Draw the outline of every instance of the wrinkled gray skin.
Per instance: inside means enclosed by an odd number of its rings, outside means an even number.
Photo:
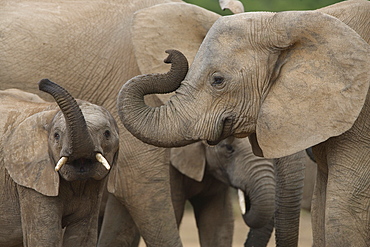
[[[0,212],[0,246],[66,246],[95,246],[97,241],[98,219],[99,209],[109,170],[104,167],[95,157],[97,152],[102,154],[111,166],[115,165],[117,159],[119,142],[118,137],[118,130],[115,120],[105,108],[83,101],[76,102],[72,97],[67,97],[56,90],[55,96],[61,110],[56,103],[46,102],[36,95],[15,89],[0,91],[0,111],[1,115],[0,124],[1,143],[0,152]],[[60,157],[67,157],[68,160],[57,173],[54,169]],[[54,89],[54,84],[48,88]]]
[[[312,146],[318,165],[318,173],[312,209],[313,217],[313,237],[315,246],[369,246],[369,189],[370,157],[369,146],[370,134],[368,115],[370,110],[368,91],[370,79],[369,13],[370,2],[361,0],[342,2],[317,11],[290,11],[278,13],[246,13],[219,18],[207,34],[184,80],[179,82],[167,77],[175,75],[150,75],[134,78],[122,87],[118,99],[120,118],[129,131],[145,142],[164,147],[178,147],[204,139],[214,144],[231,135],[239,137],[249,136],[255,153],[271,158],[284,157]],[[298,166],[284,166],[284,158],[280,158],[276,165],[277,203],[275,221],[277,246],[297,246],[298,236],[299,200],[294,199],[302,188],[303,168]],[[148,108],[143,103],[142,94],[159,92],[159,86],[163,91],[179,89],[167,104],[158,108]],[[172,58],[177,56],[179,64],[183,63],[181,56],[171,51]],[[174,69],[180,67],[174,64]]]
[[[194,210],[201,246],[232,246],[233,230],[233,210],[229,195],[229,186],[240,189],[245,193],[247,213],[243,216],[245,221],[252,229],[249,234],[246,246],[267,246],[273,227],[273,221],[275,194],[275,187],[274,170],[272,161],[253,155],[248,139],[236,139],[231,137],[212,147],[202,142],[195,143],[182,148],[171,149],[171,180],[172,201],[174,206],[177,222],[179,226],[183,217],[185,202],[189,200]],[[99,246],[121,246],[129,236],[129,232],[121,229],[129,229],[124,213],[119,210],[119,204],[113,201],[107,205],[117,205],[117,208],[112,207],[106,212],[112,212],[104,217],[103,230],[99,239]],[[107,231],[109,225],[111,229]]]
[[[0,2],[0,90],[14,87],[38,94],[44,98],[34,87],[34,82],[44,78],[59,81],[76,97],[105,107],[118,119],[116,108],[116,96],[119,89],[129,78],[148,71],[148,66],[159,64],[155,69],[151,67],[150,71],[163,72],[169,68],[159,63],[153,63],[162,55],[164,50],[171,48],[179,49],[186,53],[189,59],[193,57],[210,27],[219,15],[196,6],[177,1],[161,0],[147,0],[71,1],[5,0]],[[109,174],[108,189],[125,206],[126,214],[132,216],[131,222],[135,222],[148,246],[181,246],[180,238],[177,230],[175,216],[171,202],[169,176],[169,150],[145,144],[134,137],[124,128],[122,124],[118,123],[120,131],[120,154],[117,164]],[[157,105],[162,103],[157,96],[150,96],[145,99],[149,105]],[[147,52],[151,53],[149,60]],[[146,12],[142,16],[139,12]]]
[[[251,228],[246,241],[245,246],[266,246],[270,238],[273,227],[273,221],[275,194],[275,183],[273,161],[258,157],[253,154],[248,139],[243,139],[227,138],[215,146],[206,145],[202,142],[200,143],[205,151],[205,156],[206,160],[205,175],[221,182],[225,185],[234,187],[244,192],[246,212],[243,216],[245,223]],[[218,215],[219,210],[212,212],[207,224],[211,226],[217,224],[212,219]],[[187,164],[192,168],[199,171],[193,164]],[[200,198],[207,202],[208,198]],[[231,241],[228,246],[232,246]],[[212,235],[208,235],[210,239]],[[229,235],[232,241],[232,236]],[[195,215],[198,221],[197,215]]]

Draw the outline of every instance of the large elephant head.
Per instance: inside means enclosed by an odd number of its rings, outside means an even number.
[[[133,78],[122,87],[118,99],[118,103],[121,120],[130,132],[145,142],[164,147],[182,146],[200,140],[206,140],[214,144],[231,135],[238,137],[255,136],[264,156],[268,158],[280,157],[295,153],[346,131],[353,125],[364,103],[368,90],[370,78],[369,70],[370,52],[369,45],[351,28],[332,16],[314,11],[289,11],[278,13],[245,13],[219,18],[212,27],[201,45],[187,74],[185,60],[178,52],[171,51],[170,59],[180,58],[173,62],[171,72],[166,75],[150,75]],[[167,90],[173,90],[180,85],[175,94],[166,105],[155,108],[148,107],[143,103],[142,96],[146,94],[163,92]],[[174,74],[178,68],[182,73],[176,72],[177,78]]]
[[[65,89],[45,78],[39,82],[39,88],[53,96],[60,108],[59,110],[55,103],[37,102],[28,107],[29,102],[25,101],[24,106],[24,112],[32,112],[27,118],[18,120],[19,124],[4,142],[4,154],[5,165],[10,175],[16,183],[33,189],[48,196],[57,196],[59,189],[59,176],[68,181],[84,180],[89,179],[102,180],[108,173],[111,165],[115,164],[118,152],[118,128],[116,122],[107,110],[102,107],[83,101],[76,101]]]
[[[258,157],[253,154],[251,146],[247,138],[240,139],[229,137],[214,146],[210,146],[203,142],[197,142],[184,147],[171,149],[171,164],[178,170],[185,175],[197,181],[201,182],[206,171],[217,179],[239,190],[239,200],[242,211],[243,218],[246,224],[253,228],[259,228],[267,224],[271,219],[274,213],[275,207],[275,183],[273,161],[264,158]]]

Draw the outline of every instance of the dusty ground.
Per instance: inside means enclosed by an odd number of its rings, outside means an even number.
[[[199,247],[199,245],[196,227],[193,214],[191,210],[186,210],[180,229],[180,235],[182,239],[184,247]],[[303,247],[312,247],[312,240],[311,223],[310,214],[306,211],[301,211],[299,243],[298,246]],[[248,232],[248,227],[244,223],[240,215],[236,214],[236,219],[235,224],[234,235],[233,246],[238,247],[242,247],[244,243],[246,236]],[[268,245],[270,247],[275,246],[275,241],[274,236],[272,236]],[[141,240],[140,247],[145,247],[145,244]]]

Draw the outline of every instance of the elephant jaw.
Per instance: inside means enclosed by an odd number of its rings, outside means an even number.
[[[207,143],[212,146],[216,145],[221,141],[227,138],[228,137],[233,136],[237,138],[244,138],[248,137],[252,134],[255,133],[255,125],[254,121],[246,122],[248,123],[242,122],[238,122],[237,120],[236,113],[233,113],[223,119],[220,124],[221,125],[219,129],[222,129],[221,134],[216,137],[212,139],[207,139]]]
[[[232,116],[225,117],[219,122],[218,127],[217,129],[221,129],[220,133],[219,131],[217,131],[215,132],[212,138],[208,138],[207,141],[208,144],[212,146],[214,146],[218,144],[220,142],[228,137],[233,135],[233,130],[235,115],[230,115]]]
[[[104,157],[101,153],[97,153],[96,156],[97,161],[98,161],[108,170],[110,170],[110,166],[109,163]],[[58,161],[56,166],[55,167],[55,171],[58,172],[64,164],[66,164],[68,160],[68,157],[62,156],[64,157],[61,157],[59,161]]]

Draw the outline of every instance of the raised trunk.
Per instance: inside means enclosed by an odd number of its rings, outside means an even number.
[[[181,126],[177,123],[177,111],[171,102],[159,107],[151,107],[146,105],[144,101],[144,96],[148,94],[160,94],[172,92],[180,86],[186,75],[188,70],[188,63],[186,58],[181,52],[174,50],[166,50],[169,55],[164,61],[166,63],[171,63],[171,67],[170,71],[164,74],[152,74],[136,76],[123,85],[119,93],[117,102],[119,117],[126,128],[135,136],[144,142],[158,146],[167,147],[184,146],[197,140],[188,140],[181,134]]]
[[[66,124],[67,134],[70,135],[68,139],[70,142],[66,150],[62,150],[61,156],[66,156],[73,160],[82,157],[86,158],[95,157],[93,152],[94,150],[94,145],[90,135],[88,131],[87,125],[84,117],[75,99],[63,88],[47,79],[44,79],[39,82],[39,89],[52,95],[55,100],[59,106],[65,118]]]

